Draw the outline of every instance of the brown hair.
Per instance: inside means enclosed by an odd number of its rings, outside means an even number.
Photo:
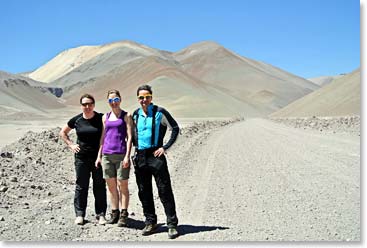
[[[83,94],[80,98],[80,104],[82,104],[82,99],[85,98],[91,99],[93,102],[92,102],[94,105],[95,101],[95,100],[93,96],[89,94],[85,93],[87,94]]]
[[[107,92],[107,98],[108,100],[108,96],[111,94],[115,94],[121,98],[120,92],[118,90],[114,89],[110,90]]]
[[[141,90],[145,90],[149,91],[150,94],[153,94],[152,90],[150,85],[144,85],[140,86],[137,90],[137,97],[139,95],[139,91]]]

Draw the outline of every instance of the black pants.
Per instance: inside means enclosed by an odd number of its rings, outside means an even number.
[[[175,202],[171,185],[170,177],[165,156],[155,157],[151,153],[138,155],[136,161],[135,170],[136,180],[139,192],[139,198],[142,204],[144,214],[146,218],[145,224],[157,224],[157,217],[154,204],[152,182],[152,175],[154,178],[157,186],[159,197],[163,205],[167,219],[167,228],[176,227],[178,223],[176,212]]]
[[[95,161],[98,154],[88,155],[76,154],[75,157],[76,184],[74,201],[74,205],[76,216],[80,216],[85,217],[86,213],[88,192],[89,187],[90,175],[92,175],[93,183],[93,192],[95,200],[95,211],[96,215],[105,215],[107,207],[106,184],[103,178],[102,170],[101,166],[97,169],[95,166]]]

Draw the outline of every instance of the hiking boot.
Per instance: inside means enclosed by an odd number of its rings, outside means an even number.
[[[176,239],[174,238],[178,237],[178,232],[176,227],[171,227],[169,228],[168,229],[168,238],[171,239]]]
[[[127,210],[121,210],[121,214],[118,222],[118,227],[126,227],[127,225],[128,214]]]
[[[112,210],[110,216],[111,216],[109,220],[105,223],[109,224],[113,224],[117,223],[119,219],[120,212],[117,208],[116,210]]]
[[[142,235],[145,236],[150,235],[154,233],[157,227],[157,224],[147,224],[142,231]]]
[[[77,216],[74,222],[76,225],[83,225],[84,223],[84,218],[81,216]]]
[[[106,219],[104,215],[99,215],[97,219],[98,219],[98,224],[101,225],[105,225],[107,223]]]

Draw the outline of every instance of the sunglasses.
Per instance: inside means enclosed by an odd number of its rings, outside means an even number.
[[[138,100],[142,100],[146,99],[147,100],[152,98],[152,95],[140,95],[139,97],[138,95]]]
[[[87,102],[89,103],[81,103],[81,105],[85,107],[89,105],[90,106],[91,106],[95,103],[91,102]]]
[[[121,99],[118,97],[114,97],[116,98],[112,98],[108,99],[108,102],[111,103],[116,102],[120,102]]]

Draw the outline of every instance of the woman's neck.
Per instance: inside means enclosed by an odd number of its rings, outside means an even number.
[[[121,108],[113,108],[112,111],[116,116],[120,115],[120,114],[122,110]]]
[[[92,112],[87,113],[83,112],[83,118],[88,119],[89,119],[93,118],[95,114],[93,110]]]

